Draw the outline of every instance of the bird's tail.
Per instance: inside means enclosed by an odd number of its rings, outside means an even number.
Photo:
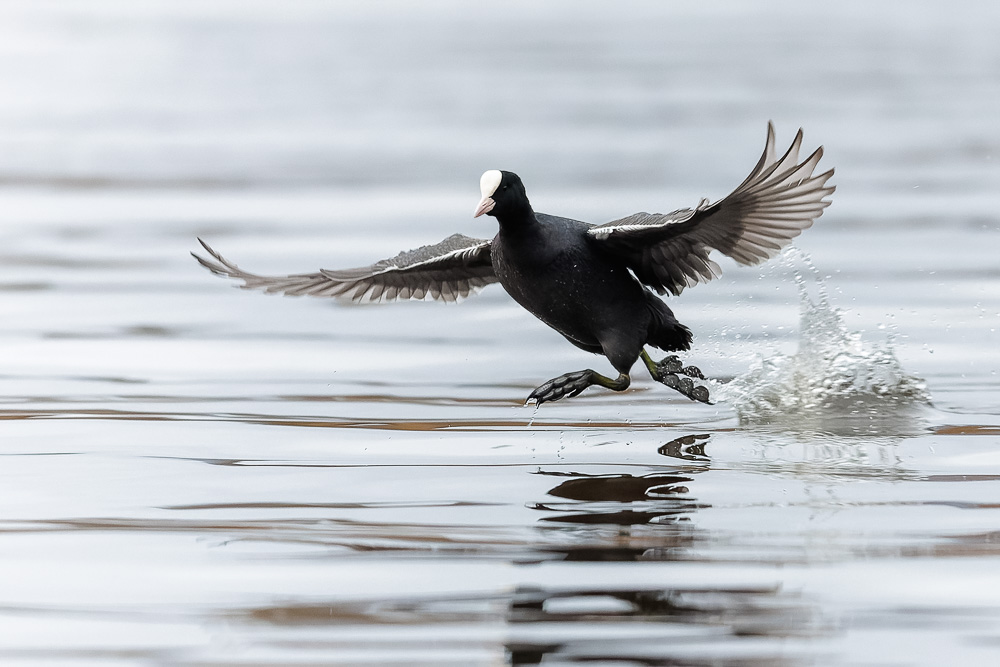
[[[692,340],[692,333],[687,327],[678,322],[670,308],[660,299],[650,292],[646,292],[647,304],[651,314],[651,318],[647,338],[647,343],[664,351],[681,351],[690,349]]]

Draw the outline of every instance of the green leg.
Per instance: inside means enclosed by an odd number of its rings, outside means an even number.
[[[677,356],[671,355],[659,362],[654,362],[644,349],[640,356],[653,379],[681,393],[690,399],[710,404],[708,388],[701,386],[695,386],[692,378],[705,379],[699,368],[693,366],[683,367]]]
[[[533,402],[539,405],[545,402],[558,400],[562,398],[575,396],[591,385],[598,385],[616,391],[622,391],[628,388],[630,384],[630,377],[622,372],[617,379],[611,379],[589,369],[581,371],[568,373],[548,381],[536,388],[529,396],[525,404]]]

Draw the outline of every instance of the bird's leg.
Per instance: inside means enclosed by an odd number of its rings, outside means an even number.
[[[628,388],[630,384],[630,377],[622,372],[617,379],[611,379],[592,370],[588,369],[562,375],[546,382],[535,389],[529,396],[525,402],[526,406],[533,401],[539,406],[543,403],[577,395],[590,386],[596,384],[617,391],[622,391]]]
[[[660,382],[693,400],[710,404],[708,388],[701,386],[695,386],[692,378],[705,380],[703,373],[695,366],[684,367],[677,356],[671,355],[658,362],[654,362],[644,349],[640,356],[654,380]]]

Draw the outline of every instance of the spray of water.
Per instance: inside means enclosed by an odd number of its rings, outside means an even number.
[[[905,372],[895,355],[891,339],[876,343],[863,341],[860,333],[848,330],[840,311],[831,305],[822,280],[805,254],[793,248],[783,254],[783,261],[810,270],[811,281],[798,272],[796,278],[800,294],[800,325],[798,351],[791,355],[757,355],[748,371],[720,388],[716,397],[733,405],[742,423],[765,423],[810,426],[820,426],[842,420],[865,420],[898,417],[914,407],[928,404],[929,398],[922,380]],[[808,294],[809,282],[815,284],[820,297],[814,301]]]

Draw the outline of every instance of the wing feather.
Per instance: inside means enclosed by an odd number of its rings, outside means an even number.
[[[214,274],[243,281],[242,289],[262,289],[267,293],[278,293],[293,296],[313,296],[339,298],[357,302],[385,302],[406,299],[434,299],[451,302],[458,301],[497,281],[491,262],[491,242],[455,234],[439,243],[400,253],[394,258],[379,261],[369,266],[343,270],[322,269],[314,273],[279,276],[263,276],[244,271],[221,255],[205,242],[198,239],[210,258],[191,253],[197,261]]]
[[[680,294],[684,288],[721,276],[721,269],[708,255],[715,249],[744,265],[754,265],[771,258],[819,217],[831,202],[828,198],[837,188],[826,185],[834,173],[833,169],[813,175],[824,154],[821,146],[799,163],[803,134],[801,128],[784,154],[776,159],[774,127],[769,121],[764,151],[751,173],[731,194],[713,204],[704,199],[693,209],[681,209],[665,215],[641,212],[591,229],[587,232],[603,248],[623,258],[640,280],[661,293]]]

